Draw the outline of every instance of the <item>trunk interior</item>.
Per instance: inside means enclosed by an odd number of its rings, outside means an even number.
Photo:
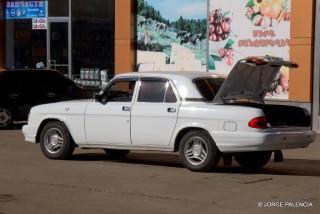
[[[266,116],[268,121],[272,127],[311,127],[311,116],[308,110],[304,108],[299,107],[282,105],[266,104],[262,105],[252,104],[244,104],[246,106],[256,107],[262,109],[264,112]]]
[[[311,127],[311,116],[307,109],[293,106],[275,105],[265,105],[263,108],[264,111],[268,120],[272,127]]]

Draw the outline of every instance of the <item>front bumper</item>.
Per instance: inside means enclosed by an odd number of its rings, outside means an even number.
[[[213,135],[215,141],[217,145],[221,152],[238,152],[261,151],[271,151],[291,149],[303,148],[307,147],[314,141],[316,136],[315,132],[310,130],[306,131],[286,131],[271,130],[264,132],[257,132],[253,133],[249,132],[245,133],[224,134],[224,136],[220,135]]]
[[[22,131],[25,138],[25,141],[32,143],[36,143],[36,129],[37,131],[36,127],[30,126],[31,125],[26,125],[22,127]]]

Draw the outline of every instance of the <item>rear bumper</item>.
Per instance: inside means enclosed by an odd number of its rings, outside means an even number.
[[[237,152],[260,151],[270,151],[292,149],[303,148],[307,147],[314,141],[316,136],[315,132],[309,130],[307,131],[281,131],[272,130],[262,133],[237,133],[231,134],[217,135],[213,134],[216,143],[221,152]]]
[[[36,143],[36,129],[37,131],[36,127],[31,126],[27,125],[26,125],[22,127],[22,131],[25,138],[25,141],[32,143]]]

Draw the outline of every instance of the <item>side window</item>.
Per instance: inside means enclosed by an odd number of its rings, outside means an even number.
[[[177,100],[172,88],[168,81],[158,80],[154,80],[152,81],[141,81],[141,84],[138,98],[138,102],[160,103],[166,102],[169,103],[175,103]]]
[[[50,91],[58,93],[62,93],[71,92],[72,90],[73,84],[72,86],[71,80],[69,83],[68,79],[63,76],[59,74],[48,71],[43,73],[42,73],[41,77],[43,86],[42,86],[46,91]]]
[[[175,95],[172,87],[169,83],[168,81],[167,85],[167,89],[166,91],[165,102],[168,103],[176,103],[177,101],[176,95]]]
[[[166,88],[166,81],[141,81],[141,84],[138,98],[138,102],[145,102],[158,103],[162,103],[164,99]]]
[[[33,71],[23,71],[20,76],[21,78],[21,89],[23,93],[30,95],[37,95],[41,93],[41,87],[39,87],[39,83],[41,82],[38,75]]]
[[[104,93],[102,97],[102,100],[106,102],[131,102],[132,100],[133,95],[136,82],[137,81],[131,80],[133,81],[123,80],[116,80]]]

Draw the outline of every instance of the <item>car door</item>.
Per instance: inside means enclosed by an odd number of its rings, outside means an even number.
[[[139,92],[137,100],[132,107],[131,118],[131,132],[132,144],[136,146],[155,146],[160,147],[169,145],[173,133],[176,125],[180,102],[177,98],[177,96],[172,85],[169,80],[158,78],[142,78],[141,79]]]
[[[20,107],[22,112],[23,112],[27,115],[32,107],[43,103],[42,100],[43,100],[42,93],[42,89],[39,84],[41,81],[39,78],[38,71],[32,70],[24,70],[26,71],[21,71],[19,75],[20,79],[21,97],[21,103]]]
[[[0,80],[0,97],[1,101],[0,103],[0,107],[5,107],[9,108],[12,112],[10,113],[14,114],[15,119],[20,119],[20,115],[24,112],[20,112],[21,106],[22,105],[23,107],[23,103],[21,103],[22,98],[21,95],[19,85],[19,77],[15,71],[10,71],[2,74],[1,73]]]
[[[106,90],[100,93],[95,101],[88,104],[85,116],[85,127],[88,144],[99,145],[103,144],[116,145],[131,145],[130,132],[130,117],[136,83],[136,79],[132,78],[120,78],[115,80],[108,85]]]

